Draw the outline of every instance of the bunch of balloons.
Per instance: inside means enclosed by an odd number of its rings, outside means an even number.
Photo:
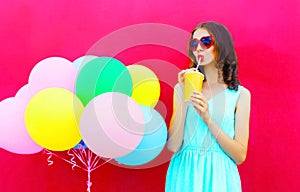
[[[44,148],[54,151],[62,151],[74,148],[80,142],[98,156],[114,159],[122,164],[134,166],[147,163],[157,157],[164,147],[167,137],[167,128],[163,117],[154,108],[159,100],[160,94],[160,84],[154,72],[150,69],[144,66],[136,64],[126,66],[117,59],[109,57],[83,56],[72,62],[60,57],[50,57],[39,62],[31,71],[27,85],[23,86],[14,97],[3,100],[0,104],[0,143],[2,148],[15,153],[24,154],[37,153]]]

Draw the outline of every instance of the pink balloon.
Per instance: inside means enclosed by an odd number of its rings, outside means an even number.
[[[45,59],[41,61],[33,68],[29,77],[29,89],[31,94],[34,95],[38,92],[46,88],[57,87],[66,89],[74,93],[75,86],[75,82],[77,75],[78,70],[76,66],[73,65],[73,63],[66,59],[59,57],[51,57]]]
[[[80,124],[80,131],[84,142],[94,153],[100,156],[108,158],[115,158],[123,156],[129,153],[135,149],[143,138],[145,126],[145,121],[143,112],[138,103],[128,96],[124,94],[116,92],[108,92],[100,95],[94,98],[85,108],[81,117]]]
[[[19,89],[15,96],[15,97],[25,100],[27,103],[31,98],[32,97],[29,91],[29,87],[27,83],[26,85],[25,85]]]
[[[25,125],[24,116],[27,105],[26,101],[22,99],[14,97],[15,98],[8,98],[0,102],[0,146],[5,149],[11,152],[21,154],[31,154],[39,152],[43,149],[34,142],[31,138],[28,133]]]

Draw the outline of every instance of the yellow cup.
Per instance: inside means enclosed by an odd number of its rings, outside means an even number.
[[[190,96],[193,92],[195,90],[201,92],[202,88],[203,81],[204,79],[204,75],[202,73],[195,71],[190,71],[185,73],[184,90],[184,101],[188,101],[190,100]]]

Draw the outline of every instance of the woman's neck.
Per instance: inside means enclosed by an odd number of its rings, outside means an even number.
[[[220,80],[218,72],[218,69],[216,67],[214,63],[209,64],[204,66],[204,70],[206,81],[209,84],[221,83]],[[220,75],[222,75],[221,73]]]

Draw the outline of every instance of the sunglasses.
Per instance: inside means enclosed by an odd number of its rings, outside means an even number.
[[[196,51],[197,48],[200,43],[201,48],[204,49],[209,49],[213,44],[214,46],[214,40],[213,36],[205,36],[200,39],[195,38],[190,41],[190,48],[192,51]]]

